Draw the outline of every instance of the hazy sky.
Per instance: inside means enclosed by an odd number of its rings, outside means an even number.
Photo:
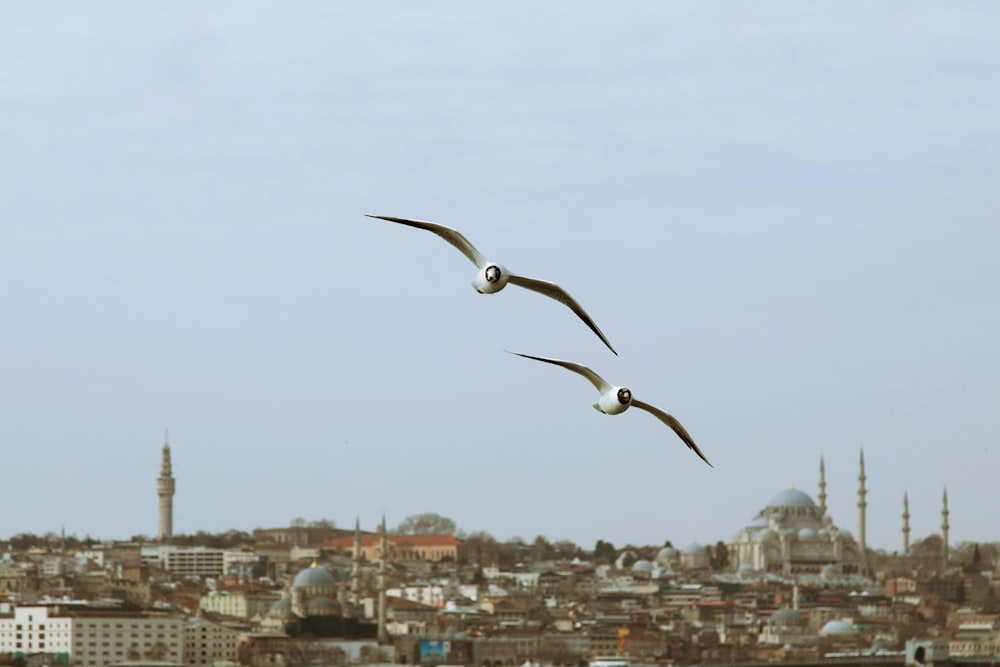
[[[0,436],[3,442],[0,535],[53,531],[115,539],[156,532],[160,446],[169,427],[177,483],[175,532],[286,525],[294,516],[372,528],[384,511],[391,527],[416,512],[436,512],[495,536],[644,544],[728,541],[779,491],[793,484],[815,497],[820,455],[826,460],[830,512],[836,524],[857,534],[857,456],[867,458],[869,545],[899,549],[903,490],[909,493],[914,540],[939,531],[942,489],[948,485],[952,541],[998,541],[1000,342],[1000,5],[993,3],[746,2],[264,3],[259,2],[0,3]],[[433,234],[364,217],[365,213],[416,217],[454,226],[510,270],[560,283],[582,303],[621,354],[615,358],[566,307],[515,286],[490,297],[472,291],[473,264]],[[656,419],[637,410],[612,418],[590,409],[598,394],[584,379],[555,367],[504,354],[504,349],[580,362],[678,417],[716,467],[708,468]]]

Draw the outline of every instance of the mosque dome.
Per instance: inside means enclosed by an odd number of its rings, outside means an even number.
[[[829,538],[829,534],[827,530],[821,528],[821,529],[818,530],[816,534],[818,538],[823,539],[825,540]]]
[[[742,578],[753,576],[756,573],[752,565],[748,563],[743,563],[738,567],[737,572],[738,576]]]
[[[314,565],[304,569],[297,574],[293,581],[292,588],[331,588],[336,586],[336,581],[331,573],[327,569]]]
[[[683,553],[689,555],[703,555],[705,552],[705,547],[697,542],[693,542],[683,549]]]
[[[632,566],[632,571],[638,573],[651,573],[653,569],[653,565],[650,561],[646,560],[637,560]]]
[[[832,620],[827,622],[819,632],[819,636],[840,635],[853,635],[858,633],[857,629],[850,623],[840,620]]]
[[[269,616],[277,618],[285,618],[291,614],[291,604],[289,598],[281,598],[272,604],[268,612]]]
[[[783,626],[802,626],[806,625],[806,619],[799,611],[789,608],[783,608],[773,613],[771,617],[771,624]]]
[[[773,496],[768,503],[768,507],[805,507],[810,508],[817,507],[808,494],[793,488],[789,488],[781,491]]]
[[[816,533],[810,528],[806,527],[799,530],[798,532],[798,536],[800,540],[810,540],[815,539]]]
[[[774,540],[778,538],[778,534],[773,530],[769,528],[766,528],[757,532],[752,536],[755,541],[763,542],[769,540]]]
[[[658,551],[657,559],[669,559],[676,558],[677,554],[677,550],[671,547],[663,547]]]
[[[328,597],[322,596],[317,596],[308,601],[307,607],[310,612],[324,612],[335,613],[339,611],[339,605]]]
[[[821,571],[821,576],[824,578],[830,578],[838,576],[840,573],[839,568],[831,563],[824,566]]]

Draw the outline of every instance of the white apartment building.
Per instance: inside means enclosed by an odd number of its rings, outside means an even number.
[[[228,616],[248,619],[258,615],[265,616],[271,608],[271,606],[282,597],[275,593],[213,592],[200,598],[199,607],[204,611],[212,612]]]
[[[398,588],[390,588],[386,590],[386,596],[400,598],[436,607],[443,607],[446,599],[446,592],[443,586],[436,584],[421,584],[411,584]]]
[[[23,606],[15,608],[12,618],[0,618],[0,653],[22,654],[43,653],[67,654],[71,662],[82,667],[105,667],[112,663],[140,660],[181,663],[184,649],[184,621],[180,618],[96,609],[80,603],[63,603],[56,605]]]
[[[143,562],[166,570],[177,576],[208,577],[221,577],[224,573],[226,554],[226,550],[203,547],[179,547],[171,545],[157,545],[153,546],[143,546],[140,553]]]

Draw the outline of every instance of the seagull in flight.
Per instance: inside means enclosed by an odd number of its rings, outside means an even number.
[[[637,400],[633,398],[630,389],[612,385],[590,369],[582,365],[566,361],[546,358],[508,351],[509,353],[526,358],[560,366],[581,375],[591,382],[601,394],[599,401],[592,406],[597,410],[605,414],[614,415],[623,413],[631,406],[647,411],[671,428],[685,443],[692,450],[709,466],[713,467],[688,433],[676,418],[655,407]]]
[[[556,300],[569,307],[603,342],[616,356],[617,354],[607,338],[582,307],[562,288],[551,282],[515,275],[499,263],[488,261],[465,236],[456,230],[436,223],[395,217],[371,215],[366,216],[393,222],[429,231],[439,236],[457,249],[477,266],[478,270],[472,283],[477,292],[484,294],[492,294],[500,291],[509,283],[534,291]]]

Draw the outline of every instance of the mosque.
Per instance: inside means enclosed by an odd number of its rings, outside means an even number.
[[[828,576],[858,574],[868,574],[871,568],[866,542],[866,480],[863,450],[860,457],[857,537],[836,525],[827,513],[825,467],[821,456],[818,504],[807,494],[793,487],[777,493],[746,527],[728,545],[731,566],[741,572],[752,571],[787,575],[810,574]],[[942,562],[947,562],[948,528],[947,490],[945,491],[942,515]],[[904,493],[903,506],[903,555],[909,554],[909,522],[908,499]]]

